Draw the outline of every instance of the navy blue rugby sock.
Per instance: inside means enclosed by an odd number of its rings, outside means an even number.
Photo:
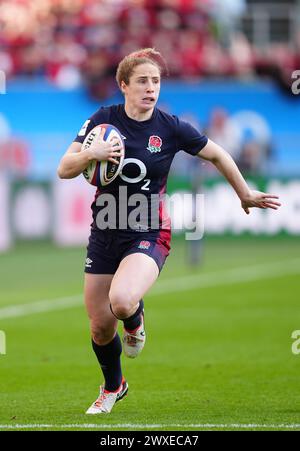
[[[122,381],[122,377],[121,362],[120,358],[122,350],[121,340],[118,334],[116,334],[112,341],[106,345],[102,346],[97,344],[92,340],[92,346],[94,351],[96,355],[105,379],[105,384],[104,389],[110,391],[116,391],[120,386]]]
[[[143,312],[144,308],[144,303],[142,299],[139,303],[139,306],[135,313],[131,316],[130,317],[123,320],[124,326],[127,331],[132,331],[139,327],[141,323],[141,313]]]

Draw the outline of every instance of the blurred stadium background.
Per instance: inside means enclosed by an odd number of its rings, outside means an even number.
[[[82,414],[93,398],[99,375],[89,344],[88,324],[82,305],[82,272],[90,221],[90,204],[95,192],[82,178],[70,181],[58,181],[56,170],[59,160],[83,123],[98,107],[123,101],[113,77],[118,61],[129,52],[141,47],[153,46],[163,53],[169,66],[169,75],[163,81],[159,107],[189,121],[230,152],[253,187],[278,194],[283,204],[279,211],[253,211],[247,218],[233,192],[211,165],[181,153],[174,160],[168,187],[169,193],[188,192],[205,192],[205,237],[199,242],[185,242],[182,234],[175,230],[172,254],[148,302],[150,339],[144,357],[138,362],[123,363],[132,384],[132,395],[105,423],[112,426],[124,423],[123,410],[132,428],[157,422],[161,428],[190,428],[211,423],[211,427],[252,424],[254,428],[299,428],[299,387],[297,375],[297,357],[291,353],[291,332],[300,328],[299,300],[300,170],[300,96],[292,92],[293,72],[300,69],[300,1],[208,0],[4,0],[0,2],[0,70],[5,76],[0,91],[0,324],[7,337],[7,354],[0,355],[1,391],[0,429],[20,424],[83,424],[86,420]],[[188,213],[178,204],[174,212],[174,219]],[[46,409],[38,406],[41,395],[48,405]],[[141,382],[151,373],[146,390]],[[69,400],[71,389],[77,393],[76,399]],[[185,368],[193,375],[186,381]],[[189,406],[178,404],[178,397]],[[150,399],[154,408],[149,412]]]

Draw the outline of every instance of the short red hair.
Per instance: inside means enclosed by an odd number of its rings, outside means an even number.
[[[167,67],[165,61],[161,54],[153,48],[144,48],[133,52],[123,58],[119,64],[117,69],[116,76],[116,80],[118,84],[119,88],[121,88],[121,83],[123,80],[127,86],[131,76],[135,67],[139,65],[148,63],[152,64],[158,68],[161,75]]]

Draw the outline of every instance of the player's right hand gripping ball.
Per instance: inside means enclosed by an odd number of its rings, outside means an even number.
[[[122,157],[114,157],[119,163],[118,165],[109,161],[102,161],[92,160],[88,166],[83,172],[85,179],[91,184],[99,187],[108,185],[118,176],[122,168],[125,150],[124,140],[119,130],[115,127],[109,124],[100,124],[93,128],[86,137],[82,145],[82,150],[86,150],[91,146],[96,143],[99,138],[102,129],[105,128],[105,133],[103,139],[105,141],[110,141],[113,137],[117,137],[116,142],[120,143],[122,147]]]

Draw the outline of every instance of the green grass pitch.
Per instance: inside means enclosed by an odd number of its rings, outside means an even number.
[[[190,268],[186,263],[184,242],[175,240],[172,253],[155,287],[145,299],[146,313],[147,344],[140,357],[134,361],[122,357],[123,371],[129,383],[129,394],[123,401],[117,404],[110,415],[86,416],[85,411],[96,397],[102,378],[90,345],[88,322],[83,304],[79,301],[72,306],[18,316],[1,317],[6,306],[20,306],[40,301],[62,300],[82,293],[85,249],[59,249],[47,243],[19,244],[13,251],[0,255],[0,330],[5,331],[7,343],[6,355],[0,355],[0,429],[69,430],[83,428],[97,430],[189,430],[300,429],[300,397],[299,382],[300,356],[292,353],[292,331],[300,329],[300,302],[300,239],[283,237],[279,238],[209,238],[205,240],[203,266]]]

